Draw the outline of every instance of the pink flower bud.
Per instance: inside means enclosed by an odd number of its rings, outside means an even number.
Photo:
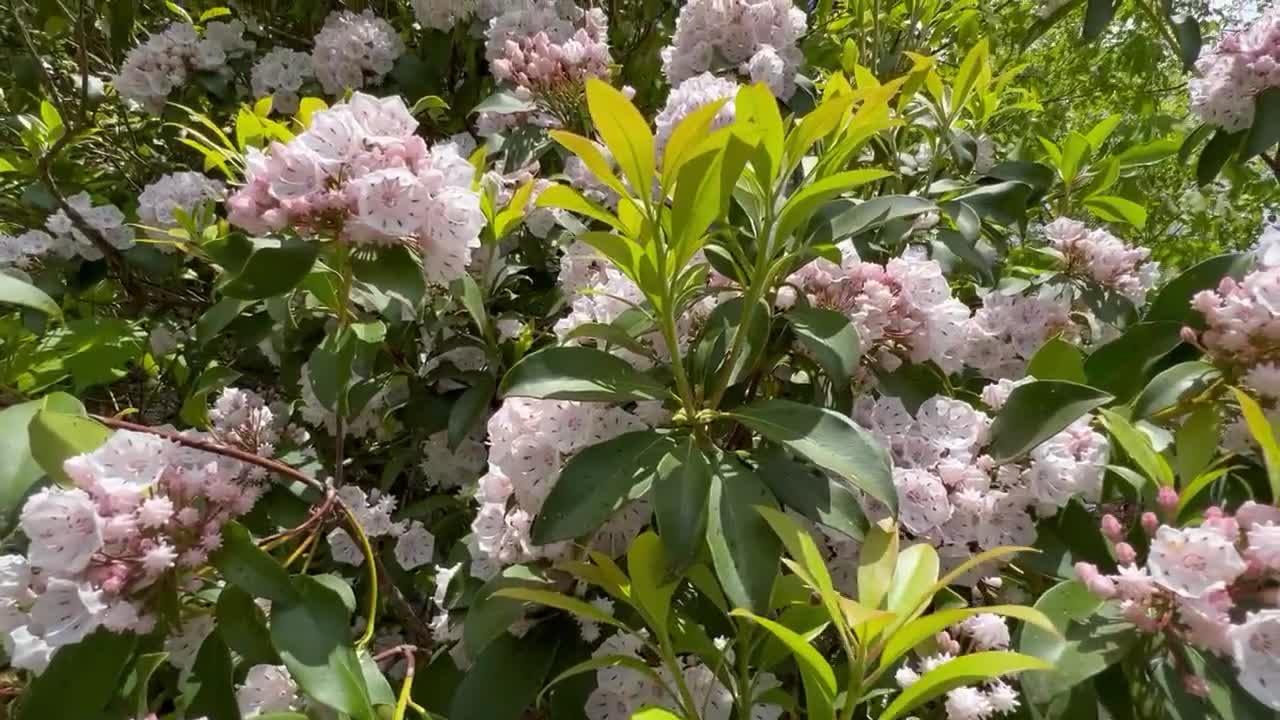
[[[1153,512],[1144,512],[1141,517],[1141,525],[1147,535],[1154,536],[1160,525],[1158,517]]]
[[[1098,574],[1087,581],[1086,584],[1090,592],[1099,597],[1105,599],[1109,599],[1115,596],[1116,592],[1116,587],[1113,581],[1109,578]]]
[[[1081,561],[1076,563],[1074,567],[1077,577],[1083,582],[1087,583],[1093,578],[1098,576],[1099,572],[1096,566],[1090,563]]]
[[[1190,694],[1200,697],[1207,697],[1208,693],[1207,686],[1202,678],[1188,674],[1183,676],[1183,681],[1184,689]]]
[[[1179,498],[1177,491],[1173,487],[1165,486],[1159,489],[1156,500],[1158,506],[1166,513],[1172,513],[1177,509]]]
[[[1136,552],[1132,546],[1126,542],[1120,542],[1115,545],[1115,553],[1117,561],[1122,565],[1132,565],[1136,560]]]
[[[1120,542],[1124,536],[1123,528],[1119,520],[1109,513],[1102,517],[1100,525],[1103,535],[1109,540],[1114,543]]]
[[[1195,329],[1185,326],[1180,329],[1180,336],[1183,342],[1185,342],[1189,344],[1198,346],[1198,335]]]

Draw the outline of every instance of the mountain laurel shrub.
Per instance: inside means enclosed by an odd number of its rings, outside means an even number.
[[[133,719],[764,720],[1275,717],[1280,697],[1280,225],[1156,255],[1140,241],[1188,232],[1166,200],[1192,191],[1274,216],[1280,193],[1280,8],[1181,16],[1146,0],[986,3],[933,0],[437,1],[299,3],[11,3],[5,24],[4,133],[0,138],[0,615],[4,717]],[[1037,90],[1062,42],[1160,98],[1119,113],[1088,93],[1064,116]],[[1123,35],[1148,41],[1159,63],[1126,63]]]

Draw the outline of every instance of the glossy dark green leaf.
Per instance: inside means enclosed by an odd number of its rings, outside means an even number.
[[[733,367],[729,372],[729,384],[736,383],[744,379],[764,350],[770,335],[770,313],[768,304],[763,301],[757,303],[749,320],[743,310],[745,302],[742,298],[734,298],[720,304],[709,313],[697,349],[692,358],[695,376],[699,371],[706,373],[721,372],[723,363],[744,323],[749,321],[741,350],[735,358]]]
[[[240,269],[229,277],[224,277],[220,289],[225,296],[246,300],[254,300],[280,295],[296,287],[310,272],[322,244],[306,239],[290,239],[285,241],[267,240],[255,240],[253,250]]]
[[[407,248],[397,246],[380,248],[355,254],[351,260],[353,276],[357,285],[362,283],[372,287],[389,297],[398,300],[411,309],[415,308],[421,303],[426,291],[426,285],[420,265]]]
[[[689,436],[682,439],[660,460],[653,481],[652,500],[662,542],[673,569],[682,569],[694,560],[701,546],[707,523],[707,509],[711,484],[712,470],[710,462],[693,437]]]
[[[508,371],[500,386],[500,394],[504,397],[529,397],[553,399],[589,401],[613,401],[656,400],[666,397],[666,388],[651,377],[637,370],[620,358],[600,350],[582,347],[553,347],[529,354]]]
[[[226,585],[219,594],[215,610],[219,632],[229,648],[251,665],[264,664],[280,664],[279,658],[271,644],[265,615],[250,593],[235,585]]]
[[[1254,117],[1241,152],[1241,159],[1246,160],[1268,151],[1280,141],[1280,87],[1270,87],[1257,94],[1254,99]]]
[[[339,415],[346,416],[349,408],[348,400],[352,382],[352,369],[357,349],[355,335],[348,330],[341,328],[326,335],[323,341],[312,351],[307,366],[311,388],[321,405]]]
[[[376,720],[360,664],[351,642],[351,625],[349,613],[339,594],[311,576],[293,577],[294,594],[280,601],[273,600],[270,629],[271,639],[290,674],[300,687],[310,698],[359,720]]]
[[[813,357],[836,386],[840,388],[846,387],[857,369],[862,352],[861,341],[855,328],[844,314],[831,310],[809,306],[792,308],[786,315],[798,340],[807,353]]]
[[[1087,383],[1084,365],[1084,356],[1076,346],[1056,336],[1047,341],[1038,349],[1029,362],[1026,374],[1040,380],[1060,380],[1083,384]]]
[[[888,454],[869,433],[845,416],[827,409],[781,399],[768,399],[754,402],[729,413],[731,417],[767,438],[805,457],[818,466],[845,479],[887,505],[893,513],[897,508],[897,493],[892,480]]]
[[[31,681],[22,694],[22,701],[16,716],[17,720],[49,720],[53,718],[73,719],[98,717],[118,691],[137,642],[134,634],[115,634],[100,628],[79,643],[60,648],[45,671]]]
[[[491,376],[485,375],[463,393],[455,402],[450,413],[447,429],[447,438],[449,449],[456,449],[462,441],[477,425],[482,419],[487,418],[496,389],[495,383]]]
[[[1178,42],[1183,70],[1189,72],[1193,70],[1201,51],[1202,43],[1202,37],[1199,22],[1195,17],[1187,15],[1176,15],[1168,19]]]
[[[1248,271],[1253,259],[1248,252],[1215,256],[1194,265],[1166,283],[1153,298],[1144,320],[1148,322],[1170,322],[1204,328],[1204,318],[1190,307],[1193,296],[1203,290],[1216,289],[1224,277],[1239,279]]]
[[[188,704],[187,711],[194,717],[205,717],[209,720],[240,720],[239,708],[236,700],[232,658],[228,646],[222,638],[220,630],[216,629],[205,638],[201,645],[190,673],[183,684],[183,694]]]
[[[1219,128],[1205,146],[1198,160],[1196,170],[1198,183],[1203,186],[1213,181],[1244,142],[1246,130],[1231,133]]]
[[[1175,365],[1159,373],[1151,380],[1134,401],[1132,415],[1133,419],[1141,419],[1173,407],[1192,394],[1201,390],[1215,380],[1221,377],[1221,372],[1211,365],[1202,361],[1191,361]]]
[[[469,655],[478,656],[489,644],[502,635],[510,625],[523,615],[526,604],[520,600],[494,595],[500,590],[510,588],[523,588],[544,589],[548,582],[535,572],[522,565],[514,565],[503,570],[501,574],[490,579],[476,592],[465,618],[463,629],[463,641]]]
[[[1027,208],[1034,191],[1031,185],[1018,181],[1006,181],[989,185],[983,185],[956,198],[956,201],[971,207],[982,219],[989,219],[1001,225],[1014,225],[1022,221],[1025,216]]]
[[[1121,400],[1127,400],[1135,395],[1144,387],[1150,373],[1161,360],[1181,344],[1180,326],[1173,323],[1158,323],[1142,322],[1126,328],[1122,335],[1094,350],[1085,361],[1085,371],[1090,385],[1111,393]]]
[[[1217,453],[1219,437],[1219,420],[1217,410],[1211,406],[1203,406],[1190,414],[1176,432],[1174,446],[1174,465],[1184,489],[1209,467]]]
[[[211,562],[228,582],[255,596],[278,602],[296,599],[295,586],[291,581],[287,570],[269,554],[258,547],[252,536],[245,527],[234,521],[224,526],[222,546],[211,557]]]
[[[714,568],[726,595],[733,605],[757,612],[767,611],[782,552],[781,542],[757,510],[757,506],[776,507],[776,501],[760,477],[734,458],[726,456],[717,463],[712,479],[707,528],[707,542],[710,547]]]
[[[551,627],[536,628],[522,639],[505,633],[487,646],[468,670],[454,694],[448,715],[451,720],[518,720],[535,699],[549,674],[561,639]]]
[[[111,53],[121,60],[124,54],[131,46],[132,32],[138,3],[137,0],[110,0],[108,12],[108,22]]]
[[[1088,412],[1111,401],[1112,396],[1101,390],[1081,384],[1054,380],[1039,380],[1016,387],[991,425],[990,455],[1000,464],[1019,457],[1059,432]]]
[[[843,481],[833,479],[812,467],[795,460],[779,449],[769,448],[754,453],[759,464],[758,474],[770,488],[782,505],[855,540],[861,542],[870,527],[855,489]]]
[[[1083,31],[1083,37],[1085,41],[1092,41],[1099,37],[1108,24],[1113,20],[1115,13],[1115,0],[1088,0]]]
[[[254,304],[253,301],[227,297],[221,300],[204,312],[196,322],[195,335],[198,345],[203,346],[216,337],[229,325],[248,307]]]
[[[577,538],[595,530],[625,501],[636,486],[653,478],[660,460],[676,446],[670,435],[651,430],[628,433],[580,451],[565,465],[533,523],[530,533],[534,543],[540,545]]]
[[[903,195],[886,195],[872,198],[865,201],[847,200],[836,200],[821,209],[810,223],[807,240],[808,244],[835,244],[845,239],[884,225],[895,220],[910,218],[938,209],[937,204],[925,198]]]

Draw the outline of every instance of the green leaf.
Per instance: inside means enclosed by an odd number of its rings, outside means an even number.
[[[968,205],[983,219],[989,219],[1003,225],[1012,225],[1022,221],[1025,217],[1028,204],[1035,193],[1035,188],[1026,181],[1007,181],[982,186],[958,196],[954,201]]]
[[[121,681],[137,642],[137,637],[132,634],[115,634],[100,628],[79,643],[59,648],[45,671],[31,680],[22,693],[22,700],[16,715],[17,720],[50,720],[54,718],[78,719],[98,717],[121,687]]]
[[[1221,378],[1221,372],[1209,364],[1202,361],[1191,361],[1175,365],[1161,372],[1152,379],[1133,402],[1132,418],[1141,419],[1176,406],[1181,401],[1195,392],[1201,391],[1209,384]]]
[[[191,426],[203,428],[209,425],[208,411],[209,407],[208,396],[214,391],[226,387],[242,374],[223,365],[211,364],[196,379],[179,412],[179,418]]]
[[[243,525],[233,521],[226,524],[223,531],[223,543],[221,548],[211,555],[210,560],[228,582],[254,596],[277,602],[297,600],[295,588],[286,569],[269,554],[257,546],[250,533]]]
[[[105,443],[112,433],[109,429],[97,422],[86,417],[59,412],[49,409],[41,409],[35,415],[28,426],[28,439],[31,455],[51,480],[65,487],[71,487],[76,484],[65,472],[63,465],[69,458],[93,451]]]
[[[873,526],[860,550],[857,578],[858,598],[862,605],[873,609],[880,608],[892,584],[898,556],[899,540],[897,529],[890,521],[883,521]]]
[[[894,720],[907,714],[929,701],[955,688],[1015,673],[1033,670],[1040,671],[1051,670],[1053,666],[1035,657],[1007,651],[989,651],[968,654],[947,662],[927,673],[897,696],[879,716],[877,720]]]
[[[586,97],[594,127],[607,146],[636,193],[643,196],[650,192],[655,172],[655,149],[653,136],[644,118],[631,102],[619,91],[603,81],[591,79],[586,82]]]
[[[344,328],[339,328],[334,332],[327,334],[322,342],[312,351],[307,366],[312,389],[321,405],[339,415],[345,416],[349,409],[348,399],[351,383],[353,365],[357,348],[354,334]]]
[[[1275,429],[1265,415],[1261,407],[1254,399],[1238,388],[1231,388],[1240,406],[1251,435],[1262,450],[1273,501],[1280,501],[1280,446],[1277,442]]]
[[[753,146],[747,144],[737,134],[729,133],[715,146],[693,155],[679,172],[671,209],[672,234],[671,245],[676,250],[667,263],[674,268],[683,268],[705,243],[707,229],[728,211],[733,193]]]
[[[1083,28],[1083,39],[1087,42],[1097,39],[1115,16],[1115,0],[1087,0],[1086,16]]]
[[[1110,410],[1102,409],[1100,412],[1108,429],[1119,444],[1146,476],[1162,486],[1174,486],[1173,471],[1161,455],[1154,449],[1149,438],[1120,415]]]
[[[1103,219],[1112,222],[1125,222],[1139,229],[1145,228],[1148,213],[1142,206],[1128,199],[1116,196],[1093,195],[1085,200],[1086,207]]]
[[[45,473],[33,455],[28,428],[36,415],[44,409],[67,415],[82,415],[86,412],[80,401],[71,395],[61,392],[56,392],[42,398],[11,406],[0,411],[0,457],[5,459],[0,465],[0,526],[9,524],[2,519],[16,512],[28,492]]]
[[[843,240],[892,222],[921,215],[939,209],[938,204],[926,198],[904,195],[883,195],[860,201],[849,199],[834,200],[821,209],[807,226],[808,234],[806,241],[811,245],[835,244]]]
[[[868,531],[869,523],[864,513],[856,490],[844,482],[833,479],[812,467],[795,460],[779,449],[767,448],[755,453],[759,466],[759,475],[769,486],[782,505],[798,512],[811,520],[842,533],[852,539],[861,542]]]
[[[196,322],[196,328],[195,337],[199,346],[203,346],[216,337],[242,313],[245,309],[254,304],[253,301],[242,300],[234,298],[224,298],[205,311]]]
[[[629,198],[630,194],[628,190],[617,177],[613,171],[611,163],[607,160],[597,144],[592,140],[569,132],[552,130],[548,133],[553,140],[579,157],[597,179],[623,198]]]
[[[313,240],[295,238],[283,241],[260,239],[254,239],[254,249],[240,269],[229,276],[224,276],[219,289],[225,296],[246,300],[253,300],[281,295],[297,286],[310,272],[318,254],[321,244]]]
[[[452,283],[452,293],[460,301],[471,317],[482,337],[492,340],[493,330],[486,308],[484,296],[474,279],[468,274],[464,274]]]
[[[1217,453],[1217,448],[1219,437],[1219,424],[1217,410],[1212,406],[1204,406],[1197,409],[1186,418],[1175,434],[1174,453],[1178,477],[1182,480],[1184,487],[1198,477],[1209,467]]]
[[[632,597],[635,605],[641,612],[650,626],[659,634],[659,639],[668,633],[667,618],[670,612],[671,600],[677,585],[676,581],[667,579],[668,562],[662,541],[653,531],[645,531],[638,536],[627,552],[627,565],[630,576]]]
[[[848,480],[888,506],[891,512],[897,513],[897,492],[892,480],[888,454],[868,433],[845,416],[830,410],[781,399],[767,399],[757,401],[726,414],[749,428],[807,458],[816,465]]]
[[[666,397],[667,391],[663,385],[649,376],[637,370],[624,360],[601,350],[582,347],[552,347],[528,355],[508,371],[500,387],[502,397],[527,397],[568,400],[625,402],[639,400],[659,400]]]
[[[1066,381],[1038,380],[1015,388],[992,424],[990,454],[997,463],[1004,463],[1016,459],[1061,431],[1087,413],[1111,401],[1113,396],[1094,388]]]
[[[587,620],[616,627],[628,633],[629,629],[612,615],[589,603],[554,591],[520,587],[498,588],[494,596],[534,603],[562,610],[579,616]]]
[[[551,670],[561,639],[550,627],[536,628],[522,639],[505,633],[487,646],[467,671],[453,698],[448,715],[451,720],[518,720],[537,696]]]
[[[108,23],[111,54],[120,58],[131,47],[132,33],[137,8],[138,0],[111,0],[108,11]]]
[[[986,89],[977,85],[983,70],[988,67],[990,54],[988,38],[983,37],[971,48],[962,61],[955,79],[951,100],[952,106],[950,114],[952,118],[957,117],[966,104],[971,92],[976,91],[980,94]]]
[[[1205,327],[1203,317],[1190,306],[1194,295],[1203,290],[1216,289],[1224,277],[1232,277],[1238,280],[1248,271],[1252,263],[1252,255],[1248,253],[1238,253],[1217,256],[1196,264],[1165,284],[1153,298],[1144,320],[1148,322],[1171,322],[1201,328]]]
[[[1040,380],[1059,380],[1082,384],[1087,383],[1084,365],[1084,356],[1076,346],[1064,340],[1058,335],[1047,340],[1030,359],[1026,374]]]
[[[537,207],[542,208],[550,207],[566,210],[605,223],[620,232],[626,232],[626,228],[617,217],[606,209],[585,198],[580,192],[573,188],[562,184],[552,184],[540,192],[535,202]]]
[[[1092,148],[1091,142],[1083,134],[1072,131],[1062,146],[1062,155],[1059,165],[1059,171],[1063,184],[1068,187],[1072,186],[1081,170],[1087,164],[1089,154]]]
[[[1198,184],[1202,186],[1213,181],[1240,147],[1245,139],[1246,130],[1230,133],[1220,127],[1213,135],[1202,151],[1197,163],[1196,171]]]
[[[465,618],[463,629],[463,640],[465,649],[470,656],[478,656],[492,642],[504,634],[508,627],[524,613],[524,602],[496,595],[501,590],[511,588],[544,588],[547,584],[546,580],[523,565],[516,565],[504,569],[501,575],[491,578],[475,593]]]
[[[904,549],[898,553],[892,580],[886,598],[885,608],[890,611],[904,618],[928,602],[928,595],[937,581],[940,568],[940,561],[936,551],[932,546],[925,543],[918,543]]]
[[[745,311],[745,298],[734,297],[716,306],[706,318],[699,341],[690,360],[695,373],[701,371],[705,376],[721,371],[728,348],[733,346],[739,332],[746,331],[741,352],[735,357],[733,366],[728,373],[728,383],[732,384],[745,380],[769,342],[771,320],[769,303],[763,299],[755,305],[751,314]]]
[[[448,448],[454,451],[481,420],[487,417],[496,389],[495,382],[491,376],[483,375],[456,400],[450,412],[447,428]]]
[[[366,292],[371,288],[388,297],[397,300],[410,310],[414,310],[421,304],[426,292],[426,285],[421,266],[408,249],[402,246],[392,246],[360,251],[351,257],[352,274],[357,284],[366,286]]]
[[[62,312],[58,303],[37,287],[10,275],[0,273],[0,303],[12,304],[37,310],[57,320],[61,320]]]
[[[530,533],[533,542],[540,545],[577,538],[595,530],[627,500],[636,486],[652,480],[663,457],[676,446],[670,435],[651,430],[630,432],[582,450],[567,462],[535,518]]]
[[[1097,123],[1090,129],[1086,135],[1087,140],[1094,150],[1100,150],[1105,142],[1119,125],[1123,119],[1123,115],[1115,114],[1106,117]]]
[[[837,689],[835,674],[831,666],[805,638],[792,630],[776,622],[741,609],[732,611],[733,616],[746,618],[763,627],[785,644],[792,654],[800,671],[805,693],[807,716],[813,720],[833,720],[835,716],[834,705]]]
[[[1170,16],[1169,21],[1178,42],[1183,69],[1186,73],[1193,71],[1202,47],[1202,36],[1198,20],[1194,17],[1187,15]]]
[[[877,169],[860,169],[838,173],[807,185],[790,197],[780,213],[774,229],[774,237],[786,239],[806,223],[827,202],[845,193],[858,187],[892,175],[889,171]]]
[[[674,569],[680,570],[692,563],[701,547],[707,523],[707,510],[712,479],[710,462],[693,437],[689,436],[684,438],[659,461],[653,483],[652,498],[660,535]]]
[[[858,367],[862,351],[861,342],[856,329],[845,315],[834,310],[805,306],[792,309],[786,314],[792,329],[801,345],[818,363],[838,388],[846,388]]]
[[[279,658],[271,643],[264,613],[255,602],[251,594],[235,585],[228,585],[219,593],[216,606],[217,627],[228,647],[234,651],[250,665],[263,664],[279,664]]]
[[[145,718],[149,713],[149,701],[150,679],[158,668],[163,665],[169,656],[169,652],[154,652],[137,656],[129,680],[133,705],[136,709],[136,717]]]
[[[1180,326],[1166,322],[1143,322],[1127,327],[1122,335],[1094,350],[1085,362],[1085,369],[1090,385],[1113,394],[1120,400],[1126,400],[1137,394],[1145,384],[1149,372],[1167,355],[1181,344]]]
[[[310,698],[359,720],[376,720],[359,660],[350,641],[350,620],[348,611],[339,595],[314,577],[302,575],[292,578],[293,594],[279,601],[273,600],[270,630],[272,640],[291,676]]]
[[[1255,106],[1254,117],[1241,153],[1241,160],[1247,160],[1269,150],[1280,141],[1280,87],[1269,87],[1256,95],[1254,99]]]
[[[717,465],[712,479],[707,534],[714,568],[727,597],[733,605],[761,612],[768,611],[770,597],[778,570],[781,542],[755,508],[762,506],[776,508],[776,502],[759,476],[730,456],[725,456]]]
[[[1153,165],[1175,156],[1182,144],[1182,138],[1176,137],[1159,139],[1143,144],[1131,146],[1120,152],[1115,157],[1121,168],[1133,168]]]
[[[240,720],[241,716],[236,699],[232,659],[227,645],[222,638],[220,630],[216,629],[204,639],[183,688],[183,693],[188,702],[186,710],[192,717],[205,717],[209,720]]]
[[[1073,580],[1060,583],[1043,594],[1033,606],[1053,622],[1057,632],[1053,633],[1033,625],[1027,625],[1022,628],[1017,644],[1018,650],[1045,661],[1055,668],[1050,672],[1022,678],[1022,686],[1032,704],[1043,704],[1106,669],[1125,655],[1139,638],[1139,634],[1130,624],[1096,614],[1104,602],[1091,593],[1083,583]]]
[[[1015,618],[1036,626],[1056,635],[1058,631],[1050,619],[1037,609],[1019,605],[986,605],[975,607],[970,607],[937,611],[909,622],[887,639],[879,661],[881,667],[889,666],[916,646],[940,632],[970,617],[981,614],[992,614]]]
[[[701,145],[711,132],[711,127],[716,117],[729,100],[722,98],[701,106],[687,114],[673,129],[663,149],[659,164],[662,168],[662,186],[668,188],[685,163],[693,157],[693,150]],[[742,95],[740,91],[738,105],[742,104]]]

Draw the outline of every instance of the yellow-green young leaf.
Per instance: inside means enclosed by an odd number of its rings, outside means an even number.
[[[254,114],[261,118],[267,117],[270,113],[273,106],[273,96],[268,95],[255,101],[253,108]]]
[[[887,609],[904,617],[914,615],[913,609],[922,606],[921,601],[927,602],[928,594],[938,578],[940,563],[936,550],[930,544],[920,543],[909,547],[899,553],[892,582],[889,589],[886,604]]]
[[[879,634],[881,630],[893,623],[898,617],[895,613],[869,608],[851,599],[840,595],[837,600],[842,616],[849,627],[853,628],[864,644]]]
[[[640,246],[633,241],[623,236],[607,232],[593,231],[582,234],[577,238],[598,251],[635,282],[639,286],[643,287],[640,280],[640,261],[644,251]]]
[[[843,635],[845,626],[844,618],[832,580],[821,555],[811,535],[797,524],[790,516],[777,509],[759,505],[755,509],[761,514],[781,540],[788,552],[796,562],[785,561],[801,578],[814,591],[818,593],[833,622],[838,626]]]
[[[861,548],[857,573],[857,585],[860,602],[865,606],[875,609],[880,608],[892,582],[897,560],[899,543],[897,529],[892,520],[884,520],[872,527]]]
[[[1090,211],[1101,218],[1110,222],[1123,222],[1128,223],[1140,229],[1145,227],[1148,215],[1147,210],[1139,204],[1125,198],[1106,195],[1096,195],[1085,199],[1085,205]]]
[[[947,662],[927,673],[896,697],[877,720],[897,720],[923,704],[955,688],[1019,672],[1031,670],[1052,670],[1052,665],[1037,658],[1013,652],[996,651],[969,654]]]
[[[1239,404],[1251,434],[1262,450],[1268,478],[1272,493],[1273,502],[1280,500],[1280,445],[1278,445],[1274,429],[1261,408],[1255,400],[1238,388],[1232,388]]]
[[[676,251],[667,258],[673,272],[681,270],[705,243],[705,233],[709,226],[726,213],[736,185],[752,149],[736,132],[722,131],[722,144],[699,148],[680,171],[670,214],[672,225],[672,244]]]
[[[680,716],[666,709],[658,707],[645,707],[635,713],[631,716],[631,720],[682,720]]]
[[[1126,453],[1139,467],[1147,477],[1162,486],[1174,487],[1173,470],[1163,456],[1154,449],[1149,438],[1122,416],[1110,410],[1101,409],[1100,412],[1108,429]]]
[[[777,100],[763,83],[740,88],[735,100],[736,122],[741,125],[753,128],[759,132],[759,152],[757,156],[757,177],[763,187],[771,187],[780,170],[783,159],[785,137],[783,120],[778,108]]]
[[[662,186],[668,188],[683,165],[693,157],[694,151],[706,138],[717,115],[728,100],[723,98],[695,109],[678,123],[672,132],[664,148],[661,162],[662,170]]]
[[[827,202],[845,193],[858,187],[892,175],[890,171],[878,169],[860,169],[835,174],[804,187],[790,198],[781,212],[775,228],[775,237],[784,239],[789,237],[811,219],[813,215]]]
[[[846,113],[854,101],[854,95],[839,95],[826,100],[806,116],[788,135],[785,143],[784,160],[781,174],[785,175],[798,166],[802,157],[820,140],[834,132],[840,125]]]
[[[1092,147],[1096,150],[1100,149],[1107,139],[1118,126],[1122,119],[1122,115],[1117,114],[1109,116],[1100,121],[1091,128],[1086,135],[1086,137]]]
[[[494,237],[499,239],[504,237],[517,226],[524,219],[525,209],[533,190],[533,182],[530,181],[518,188],[504,209],[496,215],[494,226]]]
[[[628,569],[630,574],[633,595],[639,608],[652,628],[661,635],[666,632],[667,618],[676,584],[665,580],[667,564],[664,548],[658,536],[653,531],[646,531],[634,541],[627,554]]]
[[[535,202],[536,206],[541,208],[550,207],[566,210],[604,223],[622,232],[627,231],[618,218],[606,209],[592,202],[586,198],[574,188],[561,184],[553,184],[542,191],[538,196]]]
[[[1001,546],[975,555],[947,573],[933,586],[927,594],[926,600],[932,597],[966,573],[980,565],[1008,555],[1024,552],[1037,553],[1041,551],[1031,547],[1019,546]]]
[[[654,138],[644,117],[622,93],[607,83],[597,79],[589,79],[586,85],[587,102],[594,126],[637,193],[646,197],[650,191],[655,171],[655,153]]]
[[[629,628],[608,613],[595,606],[578,599],[552,591],[521,587],[508,587],[496,591],[493,595],[531,602],[563,610],[595,622],[610,625],[629,632]]]
[[[793,654],[802,676],[802,681],[805,691],[808,718],[812,720],[831,720],[834,716],[834,702],[837,688],[835,674],[831,667],[818,651],[801,636],[790,629],[776,622],[753,614],[745,610],[738,609],[733,611],[732,615],[749,619],[763,627],[784,643]]]
[[[1062,154],[1059,166],[1060,175],[1064,184],[1069,186],[1074,182],[1076,177],[1087,162],[1091,147],[1086,137],[1077,132],[1072,132],[1062,146]]]
[[[295,118],[301,127],[305,129],[310,126],[313,115],[318,111],[327,109],[328,105],[323,99],[316,97],[303,97],[299,103],[299,108],[295,116]]]
[[[983,75],[982,71],[987,68],[989,57],[989,44],[987,39],[983,38],[969,51],[962,62],[956,77],[952,98],[951,118],[957,117],[967,102],[970,94],[976,89],[981,92],[980,79]]]
[[[598,180],[623,197],[630,197],[629,192],[614,172],[612,166],[595,142],[585,137],[566,131],[550,131],[550,136],[553,140],[577,156]]]
[[[1031,607],[1016,605],[997,605],[993,606],[969,607],[935,612],[916,619],[908,623],[887,638],[879,663],[880,668],[890,666],[917,645],[941,631],[970,617],[981,614],[992,614],[1016,618],[1040,627],[1053,634],[1058,634],[1056,627],[1042,612]]]

